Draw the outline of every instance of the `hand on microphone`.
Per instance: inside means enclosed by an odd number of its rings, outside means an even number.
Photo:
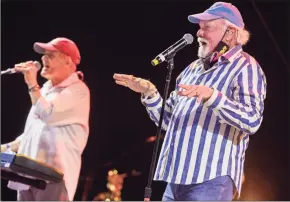
[[[27,62],[20,63],[15,65],[14,68],[17,72],[21,72],[24,76],[25,81],[29,88],[33,87],[33,86],[37,85],[37,72],[39,68],[37,68],[37,66],[36,62],[31,61],[27,61]]]
[[[119,85],[127,87],[136,92],[144,94],[145,96],[149,96],[156,92],[156,88],[154,84],[153,84],[149,81],[141,78],[137,78],[132,75],[120,74],[114,74],[113,78],[114,78],[116,83]]]

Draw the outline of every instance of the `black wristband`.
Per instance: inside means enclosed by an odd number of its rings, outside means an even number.
[[[34,92],[39,90],[40,88],[41,87],[37,84],[33,86],[34,87],[29,88],[29,92]]]

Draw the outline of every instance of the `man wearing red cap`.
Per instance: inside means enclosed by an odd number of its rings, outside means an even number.
[[[63,172],[64,176],[64,181],[60,183],[48,183],[45,190],[41,190],[21,184],[10,181],[8,185],[11,189],[18,190],[18,200],[52,200],[56,201],[63,200],[73,200],[77,186],[81,165],[81,156],[87,142],[89,131],[90,93],[86,84],[79,78],[79,74],[76,71],[81,59],[79,50],[74,42],[66,38],[57,38],[47,43],[34,43],[34,50],[38,53],[43,54],[42,58],[43,67],[41,71],[41,76],[48,80],[41,89],[38,84],[37,79],[37,70],[36,63],[31,61],[26,62],[15,65],[15,70],[19,72],[23,73],[25,81],[27,85],[32,104],[30,112],[28,116],[23,134],[18,137],[15,141],[1,146],[1,152],[6,151],[8,149],[36,160],[47,164]]]
[[[263,70],[255,59],[243,51],[242,46],[246,44],[249,38],[249,33],[244,27],[243,19],[237,8],[232,4],[223,2],[216,2],[208,9],[201,13],[188,16],[188,20],[193,23],[199,24],[197,35],[199,44],[198,53],[199,58],[186,67],[176,79],[176,86],[166,101],[162,128],[166,133],[160,154],[154,178],[168,183],[162,200],[193,201],[214,200],[222,200],[227,201],[232,200],[234,191],[241,192],[245,153],[249,143],[249,136],[255,133],[259,128],[263,119],[264,101],[266,97],[266,80]],[[150,81],[129,75],[115,74],[114,78],[117,84],[127,87],[134,91],[142,94],[141,99],[151,119],[158,125],[162,103],[162,97],[155,87]]]

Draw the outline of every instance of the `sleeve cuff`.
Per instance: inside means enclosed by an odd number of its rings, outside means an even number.
[[[213,108],[218,110],[222,108],[224,101],[225,103],[225,98],[223,94],[217,90],[216,89],[212,89],[214,90],[212,95],[204,104],[206,107]]]
[[[148,97],[141,96],[141,100],[142,104],[146,105],[144,106],[152,105],[158,101],[161,97],[161,96],[158,91],[157,91],[155,95],[152,97],[146,96]]]

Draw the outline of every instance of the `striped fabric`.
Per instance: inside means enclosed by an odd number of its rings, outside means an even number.
[[[263,118],[262,114],[264,109],[264,100],[266,96],[266,79],[263,71],[255,59],[243,51],[241,46],[236,46],[219,58],[218,62],[211,68],[205,71],[201,60],[196,60],[183,71],[176,80],[176,88],[170,95],[166,103],[162,128],[167,131],[160,154],[154,179],[182,185],[200,183],[220,176],[228,175],[233,179],[239,194],[241,190],[241,181],[244,167],[245,153],[249,143],[249,135],[254,134],[260,126]],[[204,103],[198,103],[196,98],[190,98],[177,95],[179,90],[178,84],[195,85],[202,85],[210,87],[214,89],[214,93],[208,101]],[[158,121],[162,104],[162,97],[158,92],[157,95],[151,98],[141,98],[142,103],[145,105],[151,119],[158,125]]]

